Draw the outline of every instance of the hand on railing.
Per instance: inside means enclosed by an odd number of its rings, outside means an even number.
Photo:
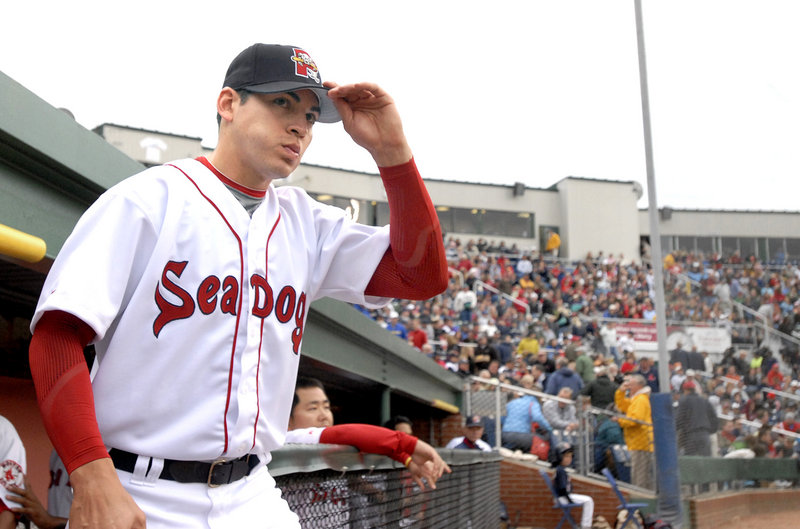
[[[435,449],[430,445],[418,439],[414,452],[408,465],[408,469],[418,486],[423,490],[425,489],[425,482],[427,482],[431,489],[436,489],[436,481],[442,476],[444,472],[450,473],[451,469],[444,461]]]

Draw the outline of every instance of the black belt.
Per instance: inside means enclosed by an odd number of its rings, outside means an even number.
[[[184,483],[206,483],[212,487],[231,483],[249,475],[253,468],[259,464],[260,460],[256,455],[249,454],[240,458],[232,460],[223,460],[212,462],[187,461],[164,459],[164,466],[159,478]],[[133,473],[139,455],[113,448],[109,452],[115,467],[120,470]]]

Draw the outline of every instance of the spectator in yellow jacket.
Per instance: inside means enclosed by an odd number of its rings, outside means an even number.
[[[650,394],[651,390],[643,376],[638,374],[634,374],[626,377],[623,383],[615,393],[615,403],[618,409],[626,415],[627,419],[619,418],[619,424],[623,430],[624,438],[631,455],[631,476],[633,485],[649,489],[654,489],[653,438],[652,419],[650,401]]]
[[[531,327],[527,335],[520,340],[516,352],[517,354],[522,355],[527,363],[532,363],[535,359],[540,349],[539,337],[536,332],[535,328]]]

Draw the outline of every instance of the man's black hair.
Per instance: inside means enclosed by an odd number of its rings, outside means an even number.
[[[405,423],[413,426],[413,424],[409,418],[405,416],[401,415],[396,415],[385,423],[383,426],[390,429],[394,430],[397,424]]]
[[[298,377],[295,388],[293,398],[292,408],[292,412],[299,403],[299,399],[297,395],[297,391],[301,389],[316,388],[314,387],[321,389],[324,393],[325,389],[321,381],[315,378],[309,377]]]

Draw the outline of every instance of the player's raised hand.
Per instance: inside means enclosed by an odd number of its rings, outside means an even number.
[[[328,95],[333,101],[341,117],[344,128],[357,144],[365,148],[380,167],[387,167],[401,164],[411,160],[412,153],[404,134],[400,117],[393,99],[384,90],[374,83],[358,83],[339,86],[332,82],[324,82],[325,86],[330,88]]]
[[[411,461],[408,466],[410,473],[421,489],[425,489],[423,478],[433,490],[435,489],[437,480],[442,476],[444,472],[450,473],[451,469],[442,459],[438,453],[433,447],[421,440],[418,440]]]
[[[74,496],[70,512],[69,527],[84,529],[142,529],[146,527],[144,514],[121,484],[110,459],[97,459],[77,468],[70,475],[70,480],[73,486]]]

